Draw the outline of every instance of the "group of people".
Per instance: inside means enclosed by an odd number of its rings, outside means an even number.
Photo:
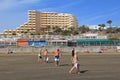
[[[78,62],[78,54],[76,50],[75,49],[74,47],[71,52],[72,54],[71,63],[72,61],[72,66],[70,70],[69,71],[70,75],[72,73],[74,69],[76,69],[78,74],[80,74],[80,64]],[[42,62],[45,61],[43,62],[48,63],[49,58],[48,57],[48,50],[46,49],[42,50],[44,49],[41,48],[38,54],[38,62]],[[53,52],[55,64],[57,66],[59,66],[60,57],[61,57],[60,51],[61,50],[57,49]]]
[[[38,54],[38,62],[43,62],[43,59],[45,63],[46,62],[47,64],[48,60],[48,50],[46,49],[44,50],[41,48]]]

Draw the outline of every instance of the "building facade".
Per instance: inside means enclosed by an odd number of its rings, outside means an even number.
[[[36,33],[40,34],[41,31],[46,31],[46,27],[49,26],[51,28],[53,28],[57,26],[58,27],[64,30],[67,29],[71,28],[72,27],[76,27],[77,29],[78,25],[78,22],[76,18],[76,17],[71,14],[58,13],[54,12],[41,12],[33,10],[29,10],[28,13],[28,21],[26,22],[22,25],[21,25],[17,28],[15,29],[17,30],[6,30],[5,29],[4,34],[15,34],[28,33],[32,34]]]
[[[100,26],[98,25],[86,25],[90,28],[88,29],[95,30],[99,30]],[[101,29],[105,30],[109,27],[107,26],[106,26]]]

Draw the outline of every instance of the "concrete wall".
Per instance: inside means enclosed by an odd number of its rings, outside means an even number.
[[[0,48],[0,53],[4,53],[9,51],[8,50],[12,51],[16,53],[24,53],[35,52],[39,52],[39,50],[43,47],[9,47],[7,48]],[[93,52],[98,52],[100,49],[100,47],[95,47],[97,48],[91,47],[75,47],[75,49],[79,52],[88,52],[86,51]],[[63,52],[71,52],[71,51],[73,47],[56,47],[52,46],[54,47],[44,47],[42,48],[47,48],[49,52],[53,52],[54,50],[58,48]]]
[[[6,53],[9,51],[7,50],[17,53],[38,53],[41,48],[45,49],[46,48],[47,48],[49,52],[53,52],[55,49],[59,48],[61,52],[66,52],[64,53],[68,52],[66,53],[71,53],[71,51],[73,47],[62,47],[58,46],[59,47],[50,46],[48,47],[14,47],[0,48],[0,53]],[[102,50],[104,52],[118,52],[115,50],[117,50],[115,46],[114,47],[110,46],[112,47],[108,46],[105,47],[101,46],[103,47],[97,46],[86,46],[84,47],[74,47],[76,50],[76,51],[80,52],[84,52],[88,53],[93,52],[98,52]]]

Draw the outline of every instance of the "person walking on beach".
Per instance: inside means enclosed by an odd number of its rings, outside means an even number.
[[[43,53],[44,55],[44,62],[46,62],[47,64],[48,60],[48,50],[46,48]]]
[[[78,53],[77,52],[74,47],[71,52],[72,56],[71,60],[72,62],[72,67],[74,64],[73,58],[74,60],[74,55]]]
[[[70,75],[72,73],[74,69],[76,69],[78,74],[80,74],[80,64],[78,62],[78,54],[76,54],[78,53],[74,54],[73,61],[74,65],[72,67],[69,71]]]
[[[60,50],[58,49],[57,48],[54,52],[54,57],[55,65],[58,66],[59,66],[60,56]]]
[[[38,54],[38,62],[42,62],[42,48],[41,48]]]

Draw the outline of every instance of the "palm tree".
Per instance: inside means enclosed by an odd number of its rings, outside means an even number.
[[[112,20],[108,20],[107,22],[111,28]]]

